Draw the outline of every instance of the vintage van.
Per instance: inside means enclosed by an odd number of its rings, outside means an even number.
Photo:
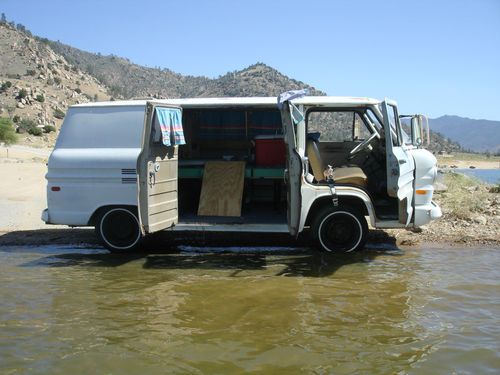
[[[317,246],[330,252],[348,252],[364,247],[368,231],[368,221],[373,228],[418,227],[440,217],[442,211],[433,201],[433,184],[437,175],[436,158],[421,146],[425,131],[422,116],[411,116],[410,136],[403,128],[395,101],[364,98],[292,95],[279,97],[210,98],[116,101],[74,105],[69,108],[54,149],[48,161],[47,207],[41,217],[48,224],[64,224],[70,226],[94,226],[97,236],[107,248],[113,251],[131,251],[138,246],[142,237],[150,233],[168,229],[174,231],[261,232],[287,232],[294,237],[306,229]],[[198,214],[205,165],[212,161],[245,162],[240,216],[202,216]],[[180,122],[167,130],[157,117],[166,110]],[[171,132],[176,133],[176,125],[184,140],[177,145]],[[165,142],[165,132],[172,142]],[[234,187],[224,186],[229,192]]]

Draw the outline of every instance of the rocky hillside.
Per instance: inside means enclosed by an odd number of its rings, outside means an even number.
[[[302,82],[289,78],[278,71],[262,63],[258,63],[240,71],[231,72],[213,80],[206,77],[184,76],[173,72],[167,69],[150,68],[134,64],[128,60],[114,56],[104,56],[83,51],[58,42],[41,39],[55,51],[62,55],[71,63],[80,69],[98,78],[102,83],[111,88],[114,94],[125,98],[142,97],[216,97],[239,96],[278,96],[281,92],[292,89],[309,88],[312,95],[324,95],[326,94]]]
[[[41,42],[24,29],[19,30],[12,25],[5,23],[0,23],[0,116],[12,118],[19,134],[19,142],[29,144],[41,146],[52,146],[58,133],[52,130],[59,128],[68,105],[96,100],[107,100],[111,97],[108,89],[92,76],[72,65],[62,56],[53,51],[48,45]],[[27,133],[25,128],[18,125],[27,123],[26,119],[43,132],[41,136],[35,136]]]

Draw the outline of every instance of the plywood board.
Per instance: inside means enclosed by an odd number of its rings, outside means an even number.
[[[241,216],[241,210],[243,193],[245,169],[245,162],[233,161],[210,161],[205,164],[198,211],[198,215],[203,216]]]

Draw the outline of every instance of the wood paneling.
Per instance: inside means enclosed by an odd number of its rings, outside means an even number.
[[[241,209],[243,192],[245,168],[245,162],[219,161],[212,161],[205,164],[198,211],[198,215],[203,216],[241,216]]]

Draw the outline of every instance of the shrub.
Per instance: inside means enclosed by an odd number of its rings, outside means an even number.
[[[0,92],[6,91],[8,89],[12,86],[12,83],[9,81],[7,81],[3,83],[2,84],[0,87]]]
[[[79,94],[81,94],[81,92],[82,92],[80,88],[75,88],[77,89],[73,90]]]
[[[19,115],[15,115],[12,120],[14,123],[19,123],[21,119]]]
[[[35,76],[36,74],[36,70],[30,70],[32,69],[28,70],[27,71],[26,75],[31,76]]]
[[[18,98],[20,99],[25,98],[28,94],[27,90],[25,89],[21,89],[18,94]]]
[[[20,128],[24,129],[27,133],[37,136],[41,135],[43,131],[39,128],[38,128],[36,124],[33,120],[29,119],[24,119],[19,123]]]
[[[11,144],[16,142],[17,140],[17,135],[16,135],[10,119],[6,118],[0,118],[0,141],[4,142],[7,144]]]
[[[43,94],[39,94],[36,96],[36,100],[41,103],[42,103],[46,100],[45,99]]]
[[[61,79],[58,77],[54,77],[54,83],[58,85],[61,84]]]
[[[43,131],[46,133],[55,132],[56,130],[56,128],[54,126],[50,125],[46,125],[43,127]]]
[[[40,128],[36,127],[34,128],[30,128],[32,129],[28,130],[28,133],[35,136],[41,136],[43,132]]]
[[[56,108],[53,113],[54,117],[56,117],[58,119],[63,119],[65,117],[65,113],[61,110],[58,108]]]

